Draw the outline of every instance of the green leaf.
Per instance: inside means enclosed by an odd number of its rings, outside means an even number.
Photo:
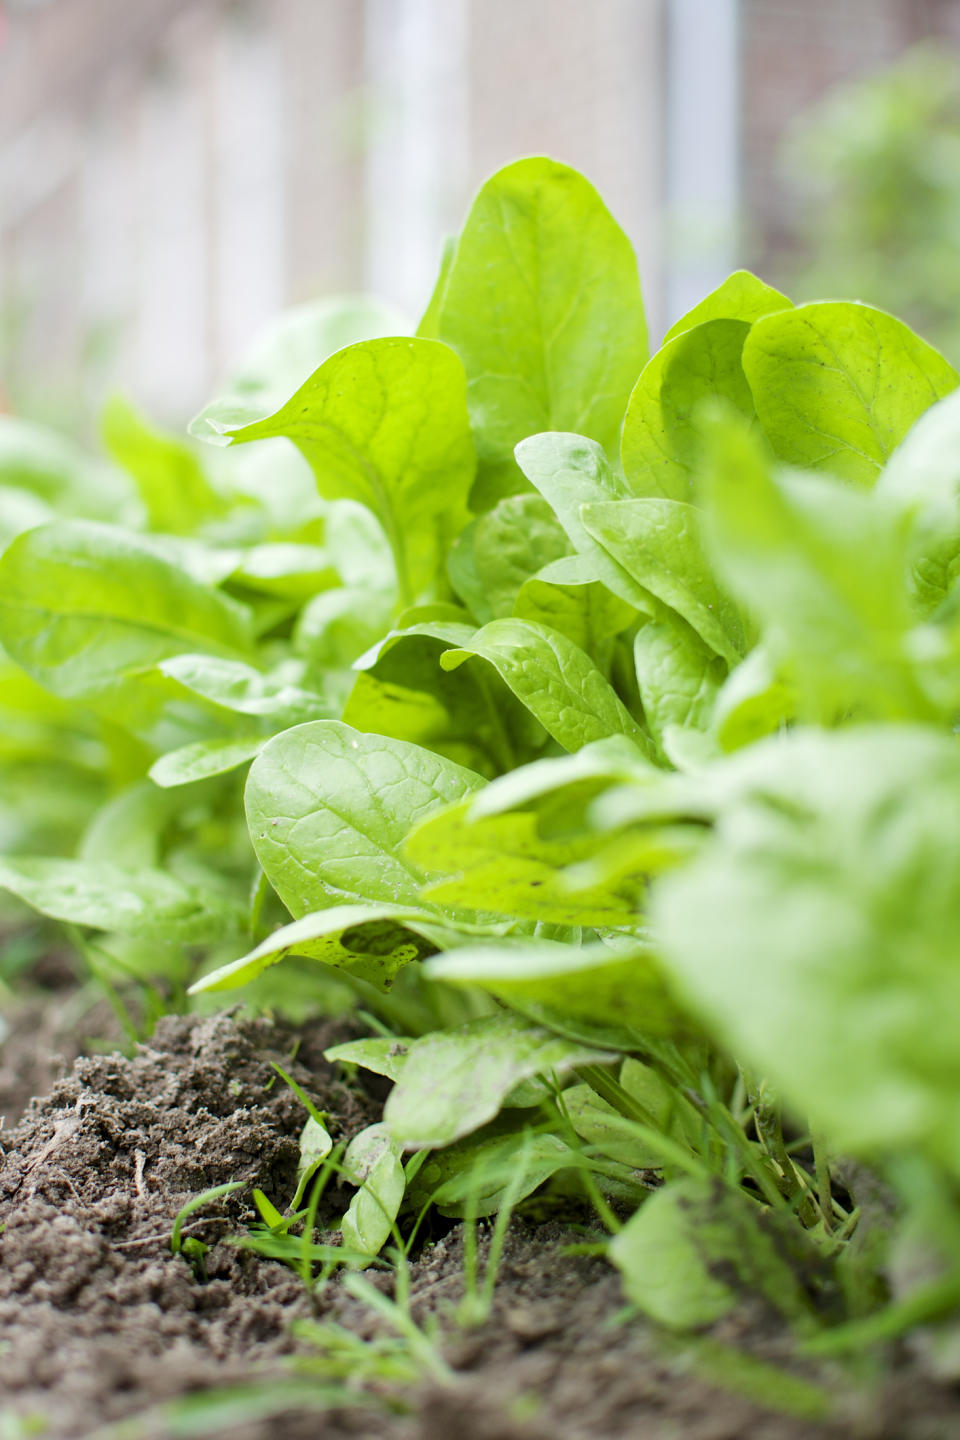
[[[646,720],[652,734],[668,759],[682,768],[703,760],[713,751],[713,742],[708,739],[717,695],[727,675],[727,666],[681,618],[667,615],[664,619],[649,621],[638,628],[634,643],[637,679]]]
[[[324,1051],[324,1057],[328,1062],[360,1066],[395,1082],[401,1073],[411,1041],[408,1037],[384,1036],[345,1042]]]
[[[469,1216],[475,1219],[496,1213],[510,1197],[514,1205],[529,1195],[554,1174],[576,1164],[578,1157],[564,1141],[554,1134],[518,1130],[514,1124],[507,1130],[495,1124],[428,1156],[409,1188],[409,1203],[417,1209],[431,1201],[442,1215],[458,1218]]]
[[[807,1312],[798,1276],[783,1257],[777,1238],[761,1226],[759,1209],[737,1192],[724,1190],[717,1182],[685,1177],[667,1184],[645,1201],[611,1243],[608,1256],[621,1272],[627,1296],[656,1321],[673,1329],[696,1329],[713,1324],[733,1308],[741,1294],[760,1291],[784,1313],[793,1316]]]
[[[396,1144],[405,1149],[442,1147],[479,1128],[497,1114],[508,1094],[520,1082],[542,1073],[560,1073],[582,1064],[602,1063],[612,1058],[600,1051],[566,1040],[512,1013],[477,1018],[455,1029],[434,1032],[415,1041],[409,1048],[404,1067],[385,1107],[384,1120]]]
[[[0,485],[4,492],[4,508],[10,495],[22,504],[29,498],[50,507],[61,519],[71,517],[135,525],[142,522],[142,513],[130,478],[113,468],[97,462],[63,437],[38,425],[6,415],[0,415]]]
[[[583,525],[580,512],[584,505],[631,498],[631,492],[622,477],[614,471],[599,445],[574,434],[547,433],[531,436],[516,447],[516,458],[524,474],[552,507],[576,552],[587,560],[598,578],[615,594],[636,609],[649,613],[652,602],[648,593],[596,542]]]
[[[237,934],[243,927],[243,910],[207,890],[187,886],[165,871],[150,868],[128,869],[111,863],[26,857],[0,860],[0,888],[6,889],[43,914],[72,924],[184,944],[202,943]]]
[[[654,918],[665,961],[692,1007],[745,1063],[755,1067],[842,1152],[874,1156],[903,1147],[922,1147],[960,1175],[960,1137],[955,1100],[960,1077],[955,1022],[960,1000],[960,977],[951,940],[960,926],[957,856],[960,851],[960,760],[954,739],[924,726],[859,726],[835,733],[804,729],[751,746],[714,768],[725,793],[716,837],[692,864],[657,882]]]
[[[247,784],[246,811],[252,840],[263,871],[296,919],[316,909],[350,900],[419,906],[424,876],[401,857],[401,844],[410,827],[434,809],[463,797],[482,783],[478,775],[419,747],[380,736],[363,734],[337,721],[320,721],[293,728],[274,738],[254,761]]]
[[[115,462],[133,476],[146,509],[151,529],[172,534],[192,534],[206,521],[224,513],[227,505],[208,480],[196,456],[187,444],[152,427],[127,399],[114,394],[106,403],[101,420],[103,440],[107,452]]]
[[[458,237],[454,235],[446,235],[443,241],[440,266],[433,292],[416,331],[418,338],[439,339],[439,322],[440,312],[449,277],[457,251]]]
[[[599,579],[590,563],[581,556],[567,556],[548,565],[527,580],[516,597],[514,612],[515,618],[534,622],[559,632],[591,657],[600,669],[608,676],[613,662],[615,638],[635,622],[638,611],[616,595]]]
[[[385,1124],[376,1124],[366,1128],[352,1139],[344,1156],[344,1170],[361,1188],[353,1198],[340,1226],[344,1248],[374,1257],[390,1237],[405,1191],[406,1179],[397,1148]]]
[[[728,319],[752,323],[767,314],[792,307],[792,301],[746,269],[741,269],[734,272],[671,327],[664,336],[663,345],[667,344],[681,334],[705,322],[717,319]]]
[[[417,908],[386,904],[337,905],[302,917],[278,929],[246,955],[207,974],[194,984],[191,993],[237,988],[256,979],[264,970],[291,955],[316,959],[363,979],[382,991],[389,988],[400,968],[435,951],[434,942],[417,931],[417,922],[435,928],[438,920],[437,910],[422,906]]]
[[[736,607],[717,584],[704,553],[700,512],[692,506],[679,501],[652,498],[582,506],[581,519],[586,530],[648,591],[683,618],[710,647],[732,665],[741,658],[745,648],[744,624]]]
[[[564,1015],[597,1022],[630,1025],[648,1034],[674,1034],[680,1024],[679,1011],[666,986],[661,969],[649,946],[639,940],[625,942],[621,949],[598,943],[581,948],[569,944],[519,939],[515,941],[468,945],[424,962],[426,975],[453,985],[475,986],[491,993],[508,1005],[538,1004],[552,1007]]]
[[[120,679],[148,669],[165,658],[188,649],[223,654],[245,653],[249,646],[245,609],[216,590],[199,583],[135,536],[113,527],[81,522],[60,522],[25,533],[0,558],[0,640],[13,659],[46,687],[69,698],[96,696],[114,688]]]
[[[151,780],[162,788],[171,788],[193,783],[234,770],[256,756],[268,741],[266,736],[244,736],[198,741],[169,752],[154,762],[148,773]]]
[[[580,838],[547,839],[539,833],[537,815],[523,812],[473,819],[466,801],[423,822],[409,834],[404,851],[422,870],[446,874],[449,878],[433,881],[422,891],[425,899],[435,904],[491,911],[563,926],[613,926],[630,924],[635,917],[638,888],[642,889],[642,876],[614,886],[596,885],[573,890],[562,873],[564,868],[590,857],[594,842]]]
[[[400,313],[384,303],[367,297],[344,297],[313,302],[291,309],[274,320],[253,344],[240,369],[231,376],[222,395],[212,402],[191,422],[189,433],[215,444],[225,444],[224,432],[262,419],[279,409],[325,360],[339,350],[365,340],[405,333],[406,323]]]
[[[445,670],[452,670],[475,655],[489,662],[513,692],[560,745],[571,751],[612,734],[623,734],[635,742],[641,751],[650,752],[649,740],[588,656],[563,635],[542,625],[516,619],[496,620],[476,632],[469,643],[443,653],[440,663]]]
[[[297,1185],[295,1193],[290,1203],[290,1211],[295,1214],[299,1208],[311,1178],[333,1149],[333,1141],[326,1128],[311,1114],[306,1121],[299,1140],[300,1156],[297,1168]]]
[[[328,359],[280,410],[266,419],[230,432],[234,441],[245,442],[282,435],[292,440],[312,466],[322,495],[329,499],[351,499],[368,507],[384,527],[393,552],[402,602],[411,603],[434,590],[443,573],[446,551],[467,520],[466,500],[476,465],[466,411],[465,377],[458,358],[445,346],[430,340],[390,338],[355,344]]]
[[[493,474],[489,485],[494,496],[519,488],[513,457],[514,446],[528,435],[547,430],[579,431],[614,452],[626,400],[647,355],[646,325],[632,245],[588,182],[576,172],[549,159],[532,158],[509,165],[492,177],[479,192],[458,242],[439,313],[439,336],[459,353],[467,370],[469,407],[481,465]]]
[[[754,403],[740,357],[751,326],[741,321],[720,319],[708,321],[679,335],[656,354],[643,371],[631,395],[623,425],[621,456],[627,484],[634,496],[650,495],[683,502],[691,502],[700,441],[695,422],[697,408],[708,401],[723,402],[748,419],[754,418]]]
[[[773,474],[755,439],[731,422],[710,425],[704,479],[704,492],[716,564],[730,588],[759,620],[774,666],[787,665],[796,682],[798,698],[807,715],[829,718],[852,704],[879,715],[929,713],[907,661],[905,638],[911,619],[904,582],[906,564],[903,535],[897,514],[876,495],[864,494],[829,476]]]
[[[537,494],[509,496],[469,525],[452,549],[448,561],[451,583],[480,622],[510,615],[523,583],[552,561],[568,554],[570,547],[567,537],[549,505]]]
[[[859,303],[819,302],[769,315],[755,323],[744,346],[743,363],[764,433],[778,456],[789,463],[830,472],[863,486],[871,486],[889,457],[921,414],[960,383],[960,377],[942,356],[893,316]]]
[[[321,696],[290,684],[281,677],[267,675],[244,663],[203,655],[181,654],[161,662],[158,667],[161,673],[194,695],[233,713],[269,720],[278,728],[285,728],[313,719],[328,718],[329,713]]]

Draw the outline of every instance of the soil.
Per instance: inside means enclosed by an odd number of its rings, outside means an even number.
[[[436,1235],[411,1267],[412,1315],[426,1333],[438,1322],[446,1373],[425,1373],[411,1385],[347,1382],[334,1397],[316,1368],[317,1349],[293,1322],[332,1321],[364,1340],[392,1333],[376,1311],[333,1280],[312,1304],[295,1271],[230,1243],[253,1217],[248,1188],[207,1204],[184,1222],[184,1234],[208,1244],[202,1276],[169,1243],[174,1217],[194,1195],[232,1179],[260,1188],[281,1210],[293,1193],[304,1107],[269,1064],[279,1062],[330,1118],[331,1133],[345,1140],[379,1115],[380,1100],[339,1081],[321,1051],[344,1035],[343,1026],[319,1025],[296,1034],[279,1024],[226,1012],[210,1019],[169,1017],[131,1059],[119,1054],[78,1058],[5,1136],[0,1176],[0,1436],[148,1440],[204,1435],[233,1440],[447,1440],[621,1440],[947,1440],[960,1435],[960,1398],[902,1367],[870,1395],[846,1390],[830,1423],[755,1403],[749,1377],[733,1375],[732,1346],[797,1375],[787,1338],[749,1308],[711,1333],[709,1345],[673,1345],[636,1318],[625,1320],[618,1278],[601,1259],[568,1253],[573,1234],[557,1224],[514,1221],[506,1237],[491,1316],[476,1329],[457,1324],[453,1314],[465,1291],[462,1228]],[[393,1277],[371,1269],[366,1278],[388,1297]],[[787,1380],[776,1399],[789,1409]],[[480,1234],[481,1273],[489,1237]]]

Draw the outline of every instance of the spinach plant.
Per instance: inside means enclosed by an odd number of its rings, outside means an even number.
[[[205,995],[254,982],[276,1004],[285,971],[307,992],[311,972],[358,999],[385,1031],[330,1052],[394,1082],[381,1123],[354,1139],[343,1161],[358,1190],[344,1223],[345,1256],[371,1257],[426,1206],[469,1217],[585,1195],[613,1235],[608,1251],[633,1302],[670,1327],[708,1326],[750,1291],[804,1335],[843,1346],[948,1314],[960,1299],[957,995],[960,594],[960,377],[940,354],[892,316],[856,302],[801,305],[739,271],[676,323],[651,358],[631,246],[589,183],[568,168],[537,158],[506,167],[481,189],[414,334],[371,303],[312,306],[276,326],[191,427],[208,451],[156,432],[121,400],[107,407],[103,435],[114,468],[101,469],[11,422],[0,433],[6,547],[0,559],[5,850],[0,885],[100,948],[123,974],[167,969]],[[872,1166],[891,1189],[893,1222],[879,1224],[859,1190]]]

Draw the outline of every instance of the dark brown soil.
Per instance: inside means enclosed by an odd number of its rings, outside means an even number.
[[[231,1179],[258,1186],[282,1209],[293,1191],[304,1108],[270,1067],[280,1061],[330,1119],[332,1132],[346,1138],[376,1117],[377,1103],[339,1083],[320,1053],[335,1036],[322,1026],[302,1037],[293,1062],[293,1035],[280,1026],[222,1015],[209,1020],[168,1018],[131,1060],[118,1055],[79,1059],[5,1138],[0,1178],[0,1435],[165,1440],[203,1434],[235,1440],[337,1440],[350,1436],[405,1440],[617,1440],[945,1440],[960,1435],[958,1399],[904,1372],[877,1395],[846,1393],[830,1424],[756,1403],[728,1360],[742,1344],[766,1364],[790,1366],[788,1341],[748,1312],[710,1337],[712,1349],[674,1347],[638,1320],[624,1320],[618,1279],[602,1260],[563,1253],[572,1234],[555,1225],[512,1224],[500,1266],[493,1313],[481,1327],[466,1329],[454,1316],[464,1291],[463,1235],[459,1227],[428,1247],[412,1269],[412,1315],[428,1334],[437,1321],[447,1377],[428,1374],[405,1386],[380,1381],[328,1398],[313,1347],[290,1334],[293,1320],[334,1321],[364,1340],[391,1333],[377,1313],[333,1280],[313,1306],[293,1270],[237,1248],[224,1238],[253,1218],[247,1189],[208,1205],[187,1220],[184,1232],[207,1242],[206,1284],[168,1247],[173,1218],[192,1195]],[[392,1278],[370,1270],[366,1277],[388,1296]],[[786,1379],[771,1397],[789,1408],[792,1394]],[[480,1236],[481,1273],[488,1241]]]

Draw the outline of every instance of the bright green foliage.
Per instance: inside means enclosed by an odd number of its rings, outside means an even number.
[[[380,522],[391,544],[402,598],[409,604],[435,590],[448,548],[467,520],[466,499],[476,464],[467,421],[464,372],[453,353],[435,342],[416,339],[386,339],[353,345],[329,358],[279,411],[266,419],[230,432],[236,441],[247,442],[281,435],[292,439],[312,466],[322,495],[330,499],[351,499],[366,505]]]
[[[949,1216],[960,1175],[957,937],[960,863],[960,498],[958,377],[939,355],[892,317],[855,303],[800,306],[740,271],[675,325],[649,362],[634,261],[625,238],[584,179],[548,160],[511,165],[487,184],[446,261],[417,338],[377,307],[346,300],[285,321],[193,429],[221,443],[211,461],[114,402],[107,413],[109,507],[96,489],[100,469],[31,431],[0,424],[0,888],[69,929],[90,968],[116,989],[132,974],[172,995],[244,986],[273,1008],[323,992],[356,1005],[378,1033],[329,1052],[394,1082],[382,1123],[354,1138],[343,1161],[358,1190],[342,1223],[346,1263],[364,1263],[432,1202],[449,1215],[505,1214],[543,1185],[557,1214],[585,1197],[618,1234],[610,1249],[631,1300],[670,1327],[708,1326],[752,1291],[801,1329],[867,1312],[882,1292],[885,1249],[856,1174],[830,1186],[836,1151],[885,1170],[916,1228],[924,1185]],[[305,1134],[295,1215],[260,1210],[277,1245],[338,1164],[326,1131]],[[960,1286],[960,1241],[938,1224],[947,1292]]]
[[[513,464],[513,447],[529,435],[552,430],[575,430],[615,450],[626,398],[647,355],[647,335],[635,258],[629,242],[591,185],[580,174],[548,159],[534,158],[506,166],[482,187],[459,238],[439,304],[437,336],[457,350],[467,371],[470,410],[485,486],[493,496],[518,489],[521,482]]]
[[[744,345],[743,363],[763,430],[780,460],[826,471],[861,485],[870,485],[920,414],[960,384],[960,377],[945,359],[894,317],[857,303],[823,302],[778,312],[757,321]]]

